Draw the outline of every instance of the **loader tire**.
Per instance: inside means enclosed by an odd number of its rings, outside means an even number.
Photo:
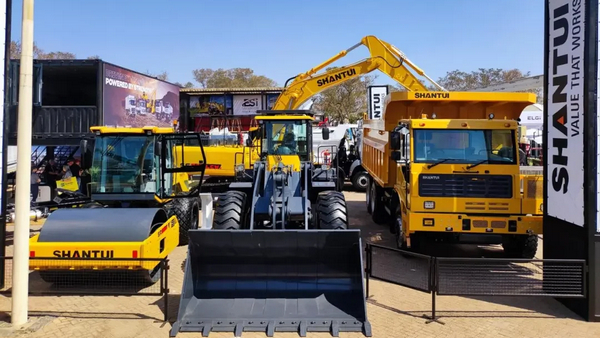
[[[213,225],[213,229],[226,230],[238,230],[244,228],[245,221],[246,199],[246,195],[244,192],[236,191],[228,191],[218,197],[219,199],[214,209]]]
[[[328,191],[319,193],[317,200],[317,220],[316,224],[319,229],[348,229],[348,215],[346,202],[343,193],[336,191]]]
[[[169,210],[169,217],[176,214],[179,224],[179,245],[187,245],[189,241],[188,230],[193,229],[198,229],[199,217],[199,203],[197,199],[187,198],[179,198],[173,200],[171,207]]]

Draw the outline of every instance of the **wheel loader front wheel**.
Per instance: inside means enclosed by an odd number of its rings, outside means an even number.
[[[243,228],[245,223],[246,195],[244,192],[236,191],[228,191],[218,197],[219,199],[214,209],[213,225],[213,229],[228,230],[238,230]]]
[[[336,191],[327,191],[319,194],[317,198],[317,225],[319,229],[348,229],[348,215],[346,202],[343,193]]]

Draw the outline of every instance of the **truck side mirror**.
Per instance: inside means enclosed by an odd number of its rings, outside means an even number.
[[[322,130],[322,138],[323,140],[327,140],[329,139],[329,135],[330,131],[328,127],[323,127]]]
[[[396,151],[401,150],[401,140],[403,139],[403,135],[400,132],[394,131],[390,133],[390,146],[392,150]]]

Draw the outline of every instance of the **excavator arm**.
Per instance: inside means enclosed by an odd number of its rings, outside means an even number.
[[[373,36],[366,36],[360,42],[346,50],[344,50],[316,67],[291,79],[292,83],[286,87],[273,106],[273,110],[296,109],[314,95],[324,90],[338,85],[353,78],[367,74],[377,69],[394,79],[409,91],[430,91],[408,68],[412,68],[417,74],[424,77],[434,84],[441,91],[447,91],[429,77],[418,67],[414,64],[399,50],[394,46]],[[361,45],[366,46],[370,52],[370,57],[351,65],[334,69],[319,75],[314,75],[324,68],[343,57]]]

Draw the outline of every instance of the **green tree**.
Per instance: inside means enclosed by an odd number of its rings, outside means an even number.
[[[33,55],[34,59],[75,59],[77,58],[75,54],[70,52],[58,51],[46,52],[42,49],[34,42],[33,47]],[[21,55],[22,47],[20,41],[11,41],[10,46],[10,59],[20,59]],[[98,55],[88,57],[88,59],[99,59]]]
[[[518,69],[505,70],[500,68],[480,68],[476,71],[472,71],[469,73],[458,70],[454,70],[446,73],[446,75],[438,80],[438,83],[442,86],[451,91],[466,91],[512,81],[524,78],[531,76],[529,72],[524,73]]]
[[[375,75],[364,75],[346,81],[336,86],[327,89],[315,96],[315,108],[323,113],[333,121],[355,123],[367,110],[367,92],[368,86],[372,85],[377,76]],[[338,67],[330,67],[325,70],[330,71]]]
[[[146,70],[145,74],[151,77],[157,78],[157,79],[165,81],[168,81],[168,73],[165,71],[162,72],[157,74],[153,73],[148,70]]]
[[[438,83],[443,87],[450,91],[468,91],[476,89],[518,80],[525,78],[530,77],[530,72],[524,72],[518,69],[512,69],[506,70],[499,68],[480,68],[476,71],[466,72],[458,70],[454,70],[446,73],[446,75],[438,80]],[[543,102],[543,88],[533,88],[526,91],[537,95],[538,104]]]
[[[220,68],[215,70],[211,69],[203,68],[194,70],[193,73],[194,79],[199,83],[202,88],[241,88],[264,87],[274,87],[278,85],[274,80],[262,75],[256,75],[252,69],[248,68],[242,68],[224,69]]]

